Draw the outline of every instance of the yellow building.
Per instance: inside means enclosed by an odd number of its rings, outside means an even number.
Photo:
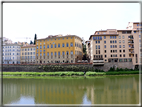
[[[29,45],[21,47],[21,64],[26,63],[35,63],[36,59],[35,58],[35,51],[36,45]]]
[[[37,63],[74,63],[78,61],[78,60],[82,60],[82,39],[80,37],[73,35],[68,35],[64,36],[60,35],[53,36],[51,35],[47,37],[48,38],[40,39],[36,40],[36,59]]]

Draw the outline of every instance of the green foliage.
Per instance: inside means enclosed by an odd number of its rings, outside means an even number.
[[[94,69],[92,68],[91,68],[83,66],[77,66],[73,65],[75,66],[71,65],[67,66],[53,65],[46,65],[42,67],[44,71],[48,72],[52,72],[63,71],[70,71],[68,72],[73,71],[75,72],[80,71],[82,72],[90,70],[91,71]]]

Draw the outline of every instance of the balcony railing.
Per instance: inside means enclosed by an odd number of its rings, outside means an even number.
[[[92,60],[103,60],[103,58],[95,58]]]
[[[134,49],[133,45],[132,47],[129,47],[129,49]]]
[[[128,42],[129,44],[133,44],[135,42],[129,41]]]

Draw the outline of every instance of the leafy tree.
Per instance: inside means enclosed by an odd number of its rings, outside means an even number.
[[[36,44],[37,36],[35,33],[34,42],[34,46]]]

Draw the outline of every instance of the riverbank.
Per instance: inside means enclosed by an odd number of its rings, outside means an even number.
[[[113,75],[124,75],[135,74],[139,74],[139,71],[123,71],[115,72],[117,71],[111,72],[89,72],[91,71],[86,72],[86,74],[83,73],[85,72],[74,72],[69,71],[67,72],[4,72],[2,73],[4,77],[5,76],[98,76]]]

